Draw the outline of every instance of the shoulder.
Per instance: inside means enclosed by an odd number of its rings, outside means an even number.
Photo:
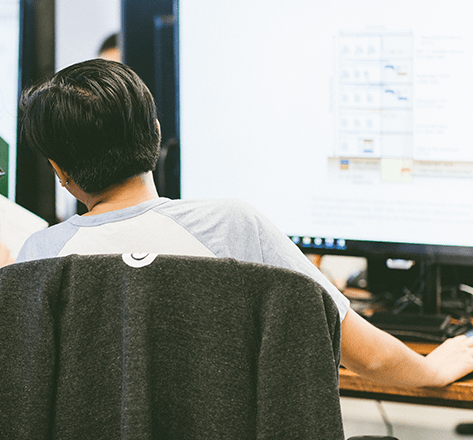
[[[250,204],[238,199],[221,199],[187,200],[174,200],[162,204],[158,207],[160,213],[171,216],[201,241],[218,257],[229,257],[241,261],[266,264],[295,271],[304,274],[321,285],[334,299],[340,311],[341,317],[344,317],[349,307],[349,302],[321,273],[289,238],[262,213]]]
[[[56,257],[65,244],[76,232],[78,228],[69,222],[68,221],[52,226],[44,230],[32,234],[26,241],[22,247],[16,260],[17,263],[21,262]]]
[[[234,198],[229,198],[225,199],[183,199],[169,200],[157,206],[158,209],[173,209],[178,210],[180,209],[184,211],[189,210],[210,210],[216,212],[237,212],[254,211],[255,209],[252,205],[242,200]]]
[[[168,216],[191,234],[209,249],[215,255],[219,257],[229,257],[251,261],[255,259],[261,260],[261,256],[257,210],[247,203],[237,199],[199,199],[192,200],[183,199],[179,200],[171,200],[156,207],[155,211],[162,215]]]
[[[160,213],[174,218],[182,222],[195,224],[199,223],[206,224],[206,223],[221,224],[231,223],[234,226],[242,221],[247,222],[254,222],[256,218],[261,215],[253,206],[246,202],[238,199],[194,199],[190,200],[182,199],[170,200],[156,207],[155,210]]]

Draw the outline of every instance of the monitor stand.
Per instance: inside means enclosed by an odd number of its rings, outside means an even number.
[[[441,269],[440,264],[436,263],[421,262],[425,267],[424,274],[425,272],[425,284],[424,291],[422,295],[422,314],[428,316],[433,316],[441,314],[441,296],[442,290]]]

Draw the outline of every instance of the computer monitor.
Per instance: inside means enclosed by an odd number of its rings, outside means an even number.
[[[178,14],[179,130],[181,154],[181,198],[216,198],[235,197],[249,201],[275,223],[303,249],[310,252],[426,259],[440,263],[473,264],[473,149],[470,142],[473,94],[470,69],[473,65],[473,27],[468,13],[469,1],[395,0],[332,0],[241,0],[227,3],[220,0],[180,0],[176,2]]]
[[[1,0],[0,5],[0,27],[1,31],[0,46],[0,167],[8,174],[0,180],[0,194],[13,200],[15,199],[16,158],[17,133],[17,114],[19,79],[20,28],[20,0]]]

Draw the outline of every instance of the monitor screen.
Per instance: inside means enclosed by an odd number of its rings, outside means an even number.
[[[469,16],[470,4],[465,0],[453,0],[447,3],[434,0],[365,0],[354,2],[350,0],[240,0],[234,3],[215,0],[178,0],[179,117],[181,154],[181,198],[218,198],[235,197],[246,200],[265,214],[301,247],[311,251],[362,255],[367,252],[379,252],[402,256],[428,255],[448,262],[457,257],[473,261],[473,150],[470,132],[473,96],[470,68],[473,64],[473,27]]]
[[[0,5],[0,120],[0,167],[7,173],[6,177],[0,179],[0,194],[13,200],[15,199],[16,154],[17,132],[17,115],[19,75],[20,0],[1,0]]]

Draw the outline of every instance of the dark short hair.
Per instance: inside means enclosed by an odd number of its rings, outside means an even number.
[[[101,54],[101,53],[113,48],[118,47],[118,33],[114,33],[107,37],[102,43],[99,49],[98,53]]]
[[[20,107],[22,114],[22,131],[30,147],[55,162],[74,179],[75,183],[84,191],[91,194],[98,193],[111,186],[143,173],[154,170],[158,157],[161,137],[157,122],[156,106],[150,91],[136,73],[121,63],[100,59],[95,59],[73,65],[58,72],[50,79],[23,92],[20,102]]]

